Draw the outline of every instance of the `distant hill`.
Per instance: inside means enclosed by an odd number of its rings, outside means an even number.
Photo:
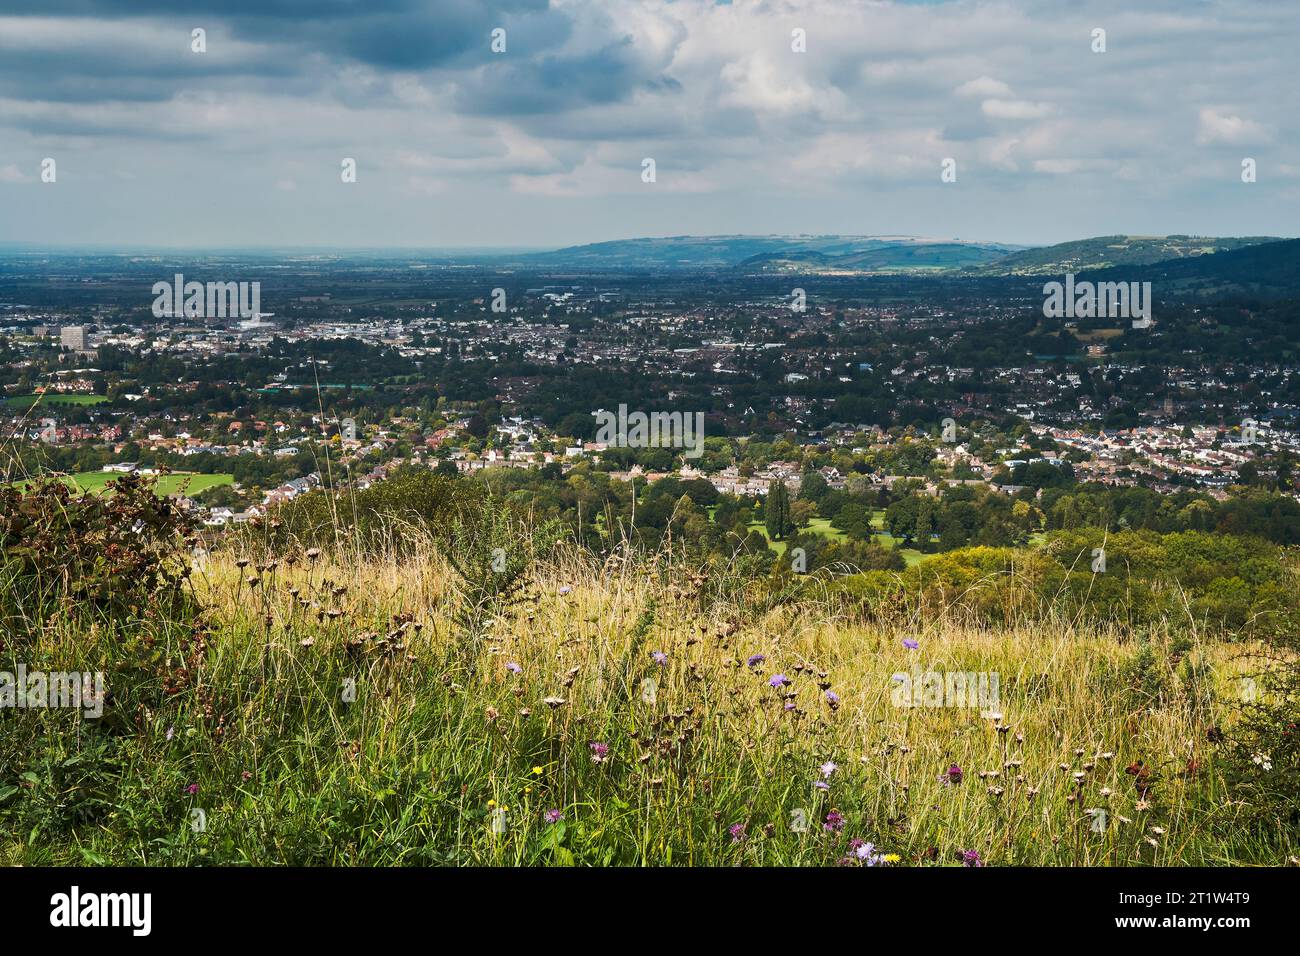
[[[531,266],[609,269],[731,269],[754,273],[817,272],[896,272],[954,270],[999,259],[1025,247],[998,243],[910,237],[856,236],[687,236],[627,239],[565,248],[518,257]]]
[[[1151,281],[1156,296],[1218,297],[1237,294],[1273,298],[1300,297],[1300,238],[1260,243],[1226,251],[1136,266],[1129,265],[1100,270],[1086,270],[1076,274],[1091,281]]]
[[[1190,260],[1262,244],[1279,242],[1279,237],[1197,237],[1182,235],[1155,237],[1116,235],[1067,242],[1014,252],[1002,258],[972,267],[967,271],[982,275],[1042,275],[1074,273],[1117,266],[1141,266],[1177,260]]]

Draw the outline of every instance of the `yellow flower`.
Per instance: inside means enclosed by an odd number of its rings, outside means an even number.
[[[497,804],[495,800],[489,800],[487,804],[488,807],[493,807]]]
[[[899,854],[886,854],[884,857],[884,861],[888,863],[894,863],[898,862],[901,858]]]
[[[534,766],[532,769],[532,773],[535,775],[540,775],[544,772],[544,768],[540,766]]]
[[[529,787],[525,787],[525,791],[524,789],[525,794],[531,794],[533,788]]]

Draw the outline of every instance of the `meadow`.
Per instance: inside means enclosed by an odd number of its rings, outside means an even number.
[[[48,392],[44,393],[0,398],[0,406],[4,406],[12,410],[22,410],[43,405],[85,406],[95,405],[108,401],[106,396],[93,394]]]
[[[157,494],[164,496],[180,494],[192,496],[215,487],[233,484],[235,477],[231,474],[202,474],[186,472],[173,472],[165,475],[156,476],[155,490]],[[62,480],[74,489],[98,495],[106,492],[109,483],[122,477],[122,473],[114,472],[96,471],[60,476]],[[21,483],[25,488],[27,483]]]

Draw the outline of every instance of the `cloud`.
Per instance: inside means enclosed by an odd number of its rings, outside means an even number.
[[[1272,139],[1266,129],[1259,123],[1213,108],[1208,107],[1200,110],[1198,116],[1197,145],[1208,145],[1221,144],[1233,146],[1262,144]]]
[[[884,232],[975,232],[1013,242],[1115,229],[1118,221],[1156,233],[1162,226],[1133,220],[1174,210],[1208,234],[1224,212],[1206,187],[1223,174],[1218,147],[1269,144],[1286,156],[1300,145],[1283,89],[1292,85],[1300,22],[1266,0],[1235,0],[1232,7],[1164,0],[1078,11],[1044,0],[964,0],[960,3],[807,0],[366,0],[9,0],[0,19],[0,163],[35,168],[28,157],[57,156],[61,184],[113,179],[120,186],[64,205],[7,204],[0,235],[75,235],[112,241],[130,229],[152,238],[159,225],[119,210],[161,208],[157,196],[180,188],[195,206],[212,210],[201,235],[243,241],[269,195],[277,202],[272,228],[311,242],[337,232],[353,242],[457,242],[469,231],[483,241],[546,243],[687,230],[825,231],[841,221],[862,232],[867,216]],[[345,155],[358,160],[366,201],[340,206],[338,163]],[[1286,232],[1277,222],[1298,211],[1281,198],[1249,209],[1256,232]],[[1090,198],[1049,222],[1033,209],[1066,193]],[[937,163],[948,155],[960,163],[959,185],[940,188]],[[201,227],[159,215],[158,223],[178,242]],[[1091,28],[1105,23],[1111,53],[1091,53]],[[640,160],[658,160],[659,183],[642,189]],[[190,52],[190,29],[207,30],[208,53]],[[807,53],[791,50],[794,26],[807,30]],[[489,34],[506,30],[506,52],[492,53]],[[438,217],[412,196],[438,196]],[[1247,109],[1215,102],[1224,87]]]
[[[1009,97],[1013,94],[1011,88],[1003,82],[986,76],[981,76],[961,84],[954,91],[958,96],[969,97]]]
[[[994,118],[1024,120],[1039,119],[1049,116],[1053,108],[1048,104],[1020,100],[988,99],[981,102],[981,110],[987,115]]]

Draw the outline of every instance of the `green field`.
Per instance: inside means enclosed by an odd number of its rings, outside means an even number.
[[[214,487],[232,484],[234,480],[233,474],[172,473],[155,477],[155,492],[163,497],[175,494],[195,495]],[[109,482],[121,477],[120,473],[98,471],[81,473],[63,477],[63,481],[80,490],[98,494],[104,493]]]
[[[898,550],[909,566],[925,560],[926,556],[914,548],[900,548],[898,540],[886,532],[873,535],[872,540],[885,547]],[[801,532],[810,532],[837,541],[848,540],[848,535],[832,526],[828,518],[813,518]],[[769,545],[779,555],[783,555],[787,546],[784,541],[772,541],[761,521],[750,522],[749,529],[763,534],[769,540]],[[877,511],[872,514],[871,523],[872,529],[883,529],[883,511]]]
[[[40,395],[34,394],[22,396],[12,396],[0,400],[0,404],[13,408],[28,408],[34,405],[51,405],[86,406],[99,404],[108,401],[107,397],[102,395],[46,393]]]

